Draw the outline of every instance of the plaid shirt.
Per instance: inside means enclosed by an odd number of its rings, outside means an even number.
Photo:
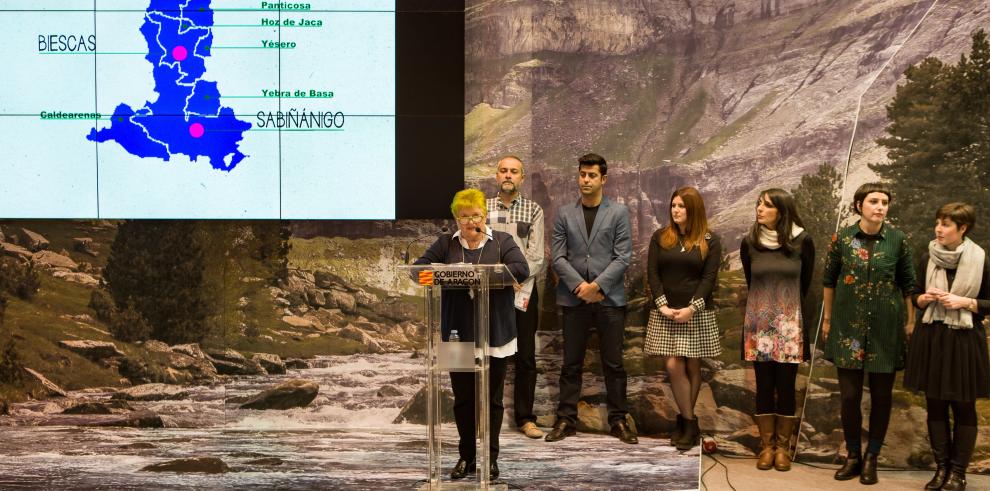
[[[498,197],[487,199],[488,216],[487,225],[495,230],[509,233],[523,251],[530,269],[530,277],[535,277],[543,272],[545,267],[544,240],[544,216],[542,208],[535,202],[518,195],[507,208]]]

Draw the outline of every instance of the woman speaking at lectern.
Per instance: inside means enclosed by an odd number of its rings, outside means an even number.
[[[442,234],[414,264],[444,263],[494,264],[503,263],[515,279],[526,279],[530,273],[526,259],[510,234],[491,230],[486,225],[487,208],[484,193],[475,189],[466,189],[455,194],[450,208],[459,228],[454,234]],[[489,366],[491,453],[490,475],[492,479],[498,478],[499,471],[496,463],[499,449],[498,438],[504,411],[502,397],[506,372],[506,358],[516,353],[516,335],[513,286],[490,290],[489,336],[490,352]],[[450,372],[454,399],[454,415],[459,437],[459,459],[451,473],[451,479],[461,479],[476,470],[475,433],[475,374],[471,372]],[[473,289],[448,289],[443,292],[441,310],[441,331],[443,340],[448,342],[452,328],[456,329],[461,341],[474,341],[474,310]]]

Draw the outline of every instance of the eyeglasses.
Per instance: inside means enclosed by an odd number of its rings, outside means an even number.
[[[471,215],[473,216],[461,217],[456,218],[457,222],[464,224],[473,223],[471,222],[477,223],[482,221],[483,217],[479,215]]]

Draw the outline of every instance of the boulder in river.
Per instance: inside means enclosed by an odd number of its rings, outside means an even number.
[[[251,359],[257,362],[270,374],[282,374],[286,373],[286,365],[278,355],[266,353],[255,353]]]
[[[143,410],[120,414],[56,414],[47,416],[41,419],[32,419],[22,423],[26,425],[43,426],[74,426],[97,427],[119,427],[142,428],[165,428],[165,423],[161,416],[151,411]]]
[[[62,411],[62,414],[87,414],[91,415],[98,414],[116,414],[134,410],[125,400],[109,400],[107,401],[93,401],[83,402],[69,407]]]
[[[276,387],[264,391],[252,397],[241,405],[240,408],[261,410],[274,409],[283,410],[298,407],[305,407],[315,399],[319,391],[319,385],[313,381],[297,379],[285,382]]]
[[[213,457],[189,457],[148,465],[141,469],[141,471],[154,472],[200,473],[217,474],[231,471],[227,464],[219,458]]]
[[[412,424],[427,424],[427,416],[426,412],[427,404],[427,389],[424,385],[403,407],[393,421],[393,424],[409,423]],[[441,402],[441,422],[445,423],[454,421],[453,414],[453,395],[451,391],[445,389],[440,392]]]
[[[263,375],[267,373],[262,365],[258,361],[245,359],[242,361],[229,361],[217,359],[212,359],[211,361],[219,374],[224,375]]]
[[[295,370],[304,369],[308,369],[312,368],[309,362],[305,360],[297,358],[289,358],[284,361],[286,369],[297,369]]]
[[[189,397],[189,392],[184,386],[156,383],[139,385],[121,390],[112,396],[112,399],[118,399],[134,401],[180,400],[185,399]]]

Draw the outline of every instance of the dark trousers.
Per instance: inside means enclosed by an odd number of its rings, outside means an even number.
[[[837,368],[841,400],[841,418],[845,440],[850,453],[858,453],[861,448],[862,417],[861,408],[865,370]],[[879,454],[888,428],[892,405],[892,391],[896,373],[878,373],[870,372],[868,378],[870,392],[871,406],[869,418],[869,427],[868,452]]]
[[[773,413],[792,417],[796,411],[796,380],[798,363],[781,363],[773,361],[754,361],[753,363],[756,379],[756,414],[769,414]]]
[[[574,424],[577,420],[577,404],[580,398],[582,385],[582,374],[587,341],[593,327],[598,330],[601,360],[606,388],[606,398],[610,425],[624,419],[628,411],[626,398],[627,376],[623,366],[623,350],[625,307],[610,307],[595,303],[563,308],[564,361],[559,380],[560,399],[556,417]]]
[[[527,311],[515,310],[517,331],[517,352],[514,356],[515,363],[514,396],[514,414],[515,424],[520,427],[527,422],[535,422],[536,418],[533,411],[537,372],[535,355],[536,347],[536,342],[535,338],[538,327],[539,311],[539,300],[536,286],[534,286]]]
[[[454,415],[459,437],[459,457],[469,461],[476,460],[476,427],[477,413],[475,409],[476,383],[476,376],[474,372],[450,372],[452,389],[454,394]],[[504,413],[503,394],[507,363],[505,358],[499,358],[489,357],[490,418],[490,447],[491,461],[497,461],[499,450],[499,435]]]

